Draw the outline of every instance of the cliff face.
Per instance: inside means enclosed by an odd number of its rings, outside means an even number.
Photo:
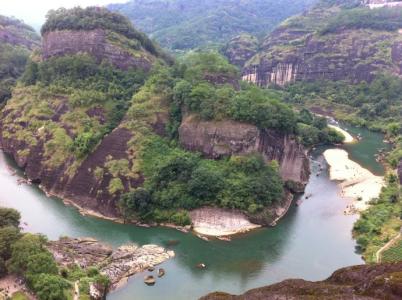
[[[309,163],[304,147],[296,141],[295,137],[270,130],[259,130],[256,126],[232,121],[201,121],[193,116],[188,116],[183,121],[179,129],[180,144],[185,148],[192,151],[197,151],[202,153],[207,157],[216,159],[224,156],[237,155],[243,155],[257,152],[261,153],[266,161],[271,161],[275,160],[279,163],[280,169],[280,173],[284,181],[291,181],[297,184],[296,191],[301,192],[307,183],[310,174]]]
[[[133,67],[143,69],[147,71],[151,68],[152,64],[156,59],[137,44],[135,48],[123,47],[124,41],[129,45],[128,39],[120,35],[101,29],[94,30],[86,30],[76,31],[68,30],[52,31],[45,34],[43,38],[42,49],[42,55],[45,60],[55,56],[72,55],[82,52],[87,53],[94,57],[100,62],[103,60],[107,60],[115,66],[125,70]]]
[[[231,39],[224,48],[223,51],[224,55],[228,58],[230,63],[235,65],[239,67],[243,67],[246,62],[258,52],[259,43],[257,38],[251,35],[243,34]]]
[[[376,300],[385,299],[396,300],[402,298],[402,263],[397,263],[393,264],[366,265],[350,267],[338,270],[327,280],[319,282],[312,282],[301,280],[287,280],[277,284],[251,290],[240,296],[237,296],[216,292],[201,298],[200,300],[245,300],[270,299],[281,300],[328,299],[347,300],[351,299],[360,300]]]
[[[354,29],[342,28],[332,33],[322,33],[321,31],[326,25],[327,20],[337,14],[340,9],[336,7],[329,9],[316,9],[304,15],[290,19],[264,39],[259,52],[247,62],[243,70],[243,80],[255,83],[264,87],[270,85],[283,85],[297,81],[330,80],[346,80],[352,83],[357,83],[362,81],[371,82],[378,71],[387,71],[398,75],[402,74],[401,68],[402,60],[402,36],[399,32],[364,29]]]

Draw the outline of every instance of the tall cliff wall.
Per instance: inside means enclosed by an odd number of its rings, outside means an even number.
[[[363,81],[369,82],[373,80],[377,72],[387,71],[397,75],[401,75],[402,53],[402,35],[397,31],[385,31],[365,29],[354,29],[342,28],[332,33],[321,33],[320,30],[326,26],[325,22],[338,12],[340,8],[332,8],[328,10],[316,9],[304,15],[289,20],[265,38],[261,46],[261,50],[246,63],[242,73],[243,80],[255,83],[263,87],[270,85],[283,85],[297,81],[330,80],[346,80],[352,83],[357,83]]]
[[[143,69],[148,71],[151,67],[155,59],[152,55],[148,53],[137,44],[137,49],[123,47],[118,43],[124,41],[129,45],[128,39],[120,35],[114,34],[102,29],[96,29],[94,30],[86,30],[74,31],[70,30],[52,31],[47,33],[43,36],[42,49],[42,55],[45,60],[55,56],[71,55],[79,53],[87,53],[94,57],[100,62],[103,60],[107,60],[115,66],[122,69],[135,68]],[[112,41],[113,37],[118,37],[122,41]]]
[[[198,151],[202,153],[207,157],[216,159],[224,156],[237,155],[243,155],[257,152],[262,154],[266,161],[271,161],[276,160],[280,166],[280,173],[284,181],[291,181],[296,183],[295,189],[299,192],[303,190],[308,180],[310,172],[309,167],[309,162],[306,151],[302,145],[298,143],[295,137],[270,130],[259,130],[256,126],[232,121],[201,121],[194,116],[188,116],[183,121],[179,129],[180,142],[184,148],[193,151]]]

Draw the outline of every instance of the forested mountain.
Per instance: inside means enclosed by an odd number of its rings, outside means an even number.
[[[133,0],[124,4],[115,4],[109,5],[109,9],[117,11],[128,16],[135,25],[155,39],[164,47],[177,51],[192,49],[200,47],[211,47],[226,42],[231,38],[241,33],[247,33],[262,36],[274,28],[279,22],[292,15],[300,13],[311,5],[315,0],[202,0]]]
[[[24,70],[28,57],[33,49],[39,45],[40,38],[31,27],[18,20],[0,15],[0,104],[6,100],[11,96],[11,89],[15,84],[17,78],[21,75]]]

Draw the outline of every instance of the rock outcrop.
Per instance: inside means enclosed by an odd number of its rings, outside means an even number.
[[[139,46],[140,48],[136,50],[122,47],[117,43],[116,37],[120,39],[127,40],[124,36],[119,36],[115,33],[112,34],[106,30],[99,29],[93,30],[81,30],[77,31],[69,30],[64,30],[47,32],[43,37],[42,50],[42,55],[45,60],[56,56],[71,55],[79,53],[87,53],[96,58],[100,62],[103,60],[107,60],[115,66],[122,69],[137,68],[149,71],[155,59],[152,55]],[[114,37],[116,41],[113,42]]]
[[[240,296],[236,296],[218,292],[210,294],[199,299],[201,300],[253,300],[262,299],[289,300],[301,300],[314,299],[327,300],[331,299],[344,300],[354,299],[357,300],[377,300],[384,299],[395,300],[402,299],[402,262],[392,264],[366,265],[350,267],[338,270],[331,277],[324,281],[318,282],[311,282],[303,280],[287,280],[277,284],[251,290]]]
[[[261,153],[266,161],[271,161],[276,160],[280,166],[280,173],[284,181],[290,181],[296,183],[296,192],[302,191],[309,178],[309,161],[304,148],[293,136],[270,130],[260,130],[254,125],[227,120],[228,121],[202,121],[194,116],[187,116],[183,121],[179,129],[179,136],[181,145],[189,150],[200,152],[207,157],[216,159],[224,156],[237,155],[243,155],[257,152]]]
[[[223,51],[224,54],[228,59],[230,63],[242,68],[246,62],[258,52],[259,43],[257,38],[251,35],[246,34],[242,34],[231,39],[224,48]]]
[[[402,160],[400,160],[397,168],[398,175],[400,184],[402,184]]]
[[[115,289],[126,283],[129,277],[133,275],[144,271],[149,268],[160,264],[175,256],[174,251],[168,251],[161,247],[154,245],[145,245],[141,247],[134,245],[123,245],[115,250],[111,247],[91,238],[69,238],[65,237],[57,241],[53,241],[49,243],[48,247],[59,265],[64,266],[78,265],[82,268],[86,269],[90,267],[95,267],[99,268],[101,273],[108,276],[111,282],[111,289]]]
[[[301,16],[291,18],[266,37],[261,46],[261,50],[244,65],[242,76],[243,80],[251,82],[263,87],[271,85],[277,85],[281,86],[298,81],[331,80],[345,80],[355,84],[364,81],[369,82],[373,80],[378,72],[387,71],[397,75],[402,74],[402,35],[396,31],[386,31],[366,29],[341,28],[333,32],[326,33],[322,32],[330,19],[340,11],[339,6],[328,9],[317,8]]]

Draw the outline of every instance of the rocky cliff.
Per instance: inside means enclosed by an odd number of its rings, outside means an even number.
[[[95,29],[93,30],[58,30],[45,33],[43,37],[42,50],[42,55],[44,59],[48,59],[57,56],[71,55],[79,53],[87,53],[96,58],[100,62],[103,60],[107,60],[115,66],[122,69],[139,68],[148,71],[151,67],[156,58],[139,45],[121,35],[102,29]]]
[[[350,267],[338,270],[331,277],[324,281],[318,282],[312,282],[301,280],[287,280],[277,284],[251,290],[240,296],[237,296],[216,292],[201,298],[200,300],[251,300],[264,299],[287,300],[296,300],[319,299],[327,300],[331,299],[344,300],[354,299],[359,300],[375,300],[386,299],[393,300],[402,299],[402,263],[394,263],[396,264],[366,265]]]
[[[375,29],[356,24],[337,27],[335,31],[324,31],[344,18],[353,18],[351,10],[334,6],[329,8],[318,7],[300,16],[294,17],[286,21],[263,40],[260,51],[247,62],[243,70],[243,79],[261,86],[276,85],[283,85],[297,81],[330,80],[346,80],[352,83],[357,83],[362,81],[371,82],[378,72],[390,72],[397,75],[402,74],[401,64],[402,60],[402,37],[399,31]]]
[[[279,163],[280,169],[280,173],[284,181],[290,181],[296,183],[294,186],[295,191],[299,192],[303,191],[309,177],[309,161],[303,146],[299,144],[294,136],[271,130],[260,130],[254,125],[232,121],[202,121],[194,116],[188,116],[183,121],[179,129],[180,142],[184,148],[193,151],[197,151],[202,153],[209,158],[220,158],[225,156],[250,154],[256,152],[261,153],[266,161],[271,161],[275,160]]]

